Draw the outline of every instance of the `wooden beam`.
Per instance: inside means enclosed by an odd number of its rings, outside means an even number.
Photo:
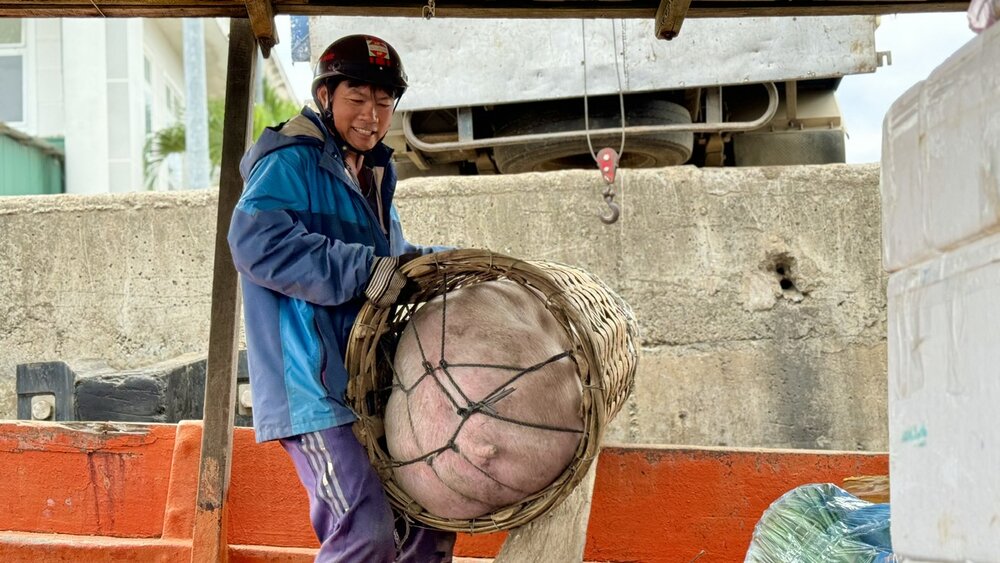
[[[20,2],[0,2],[0,16],[43,17],[78,17],[82,16],[103,17],[238,17],[247,14],[243,0],[205,0],[200,2],[195,0],[51,0],[27,0]]]
[[[748,16],[871,15],[901,13],[964,11],[968,8],[967,0],[689,0],[688,18]],[[615,2],[600,0],[568,2],[539,2],[531,0],[510,0],[486,3],[479,0],[451,0],[436,5],[436,17],[499,18],[633,18],[646,19],[655,17],[662,0],[630,0]],[[402,17],[420,17],[427,0],[384,0],[376,4],[361,0],[274,0],[275,13],[299,15],[336,15]]]
[[[659,39],[670,40],[676,37],[679,33],[684,20],[689,10],[692,0],[661,0],[655,18],[655,36]]]
[[[873,475],[871,476],[863,476],[849,477],[844,479],[842,488],[861,499],[874,503],[890,503],[890,479],[889,475]]]
[[[137,17],[150,18],[213,17],[242,18],[246,17],[246,10],[244,5],[208,9],[199,6],[155,7],[145,7],[141,9],[129,8],[112,8],[102,7],[99,12],[93,5],[89,7],[81,6],[32,5],[28,6],[19,5],[13,6],[8,3],[0,6],[0,17],[51,18],[76,17],[85,17],[130,18]]]
[[[427,0],[384,0],[376,4],[363,0],[96,0],[26,0],[22,2],[0,0],[0,17],[243,17],[248,14],[251,3],[269,4],[273,14],[313,15],[357,15],[395,17],[420,17]],[[867,15],[953,11],[965,11],[969,4],[964,0],[687,0],[691,4],[685,18],[732,17],[849,15]],[[513,18],[655,18],[662,0],[628,0],[617,2],[598,0],[567,2],[540,2],[529,0],[511,0],[485,3],[480,0],[455,0],[436,7],[436,17]]]
[[[193,563],[226,562],[228,554],[226,527],[226,507],[232,458],[240,300],[238,281],[227,240],[231,216],[242,191],[243,184],[239,169],[239,162],[251,138],[257,49],[253,31],[248,19],[232,19],[230,28],[220,185],[216,227],[211,316],[204,405],[204,428],[202,440],[198,490],[191,553]]]
[[[929,13],[967,10],[968,5],[948,0],[940,1],[925,1],[921,0],[892,2],[825,2],[779,3],[765,0],[756,2],[735,2],[717,1],[697,3],[693,1],[687,18],[779,17],[837,16],[854,15],[878,15],[912,13]]]
[[[278,43],[278,36],[274,20],[274,11],[273,6],[270,0],[246,0],[246,7],[252,28],[264,58],[268,58],[274,45]]]
[[[435,18],[461,17],[466,18],[630,18],[649,19],[655,14],[657,0],[628,0],[614,3],[611,7],[605,0],[565,2],[539,2],[532,0],[507,0],[503,2],[483,2],[479,0],[438,2],[435,9]],[[357,0],[350,2],[323,0],[274,0],[276,10],[280,13],[303,15],[379,16],[384,17],[422,17],[423,9],[427,4],[426,0],[389,0],[373,3]]]

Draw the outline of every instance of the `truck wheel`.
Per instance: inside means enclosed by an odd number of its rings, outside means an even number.
[[[573,139],[560,139],[494,147],[493,152],[497,167],[503,174],[570,169],[588,169],[596,166],[585,138]],[[666,132],[644,135],[626,135],[621,165],[630,168],[649,168],[682,164],[690,158],[693,146],[693,134],[689,132]],[[541,112],[525,111],[502,123],[496,129],[496,136],[506,136],[584,130],[585,126],[582,107],[552,109]],[[691,124],[691,114],[683,106],[663,100],[626,100],[626,126],[681,124]],[[619,127],[621,121],[618,99],[613,102],[590,106],[590,130]],[[620,133],[592,137],[591,141],[596,152],[604,147],[619,148],[621,141]]]

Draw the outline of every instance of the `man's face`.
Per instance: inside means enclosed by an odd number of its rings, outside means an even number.
[[[346,80],[338,83],[333,93],[332,109],[335,126],[340,136],[355,148],[364,151],[372,149],[387,132],[391,124],[395,100],[390,92],[370,85],[354,83]],[[327,103],[324,86],[318,93],[322,103]]]

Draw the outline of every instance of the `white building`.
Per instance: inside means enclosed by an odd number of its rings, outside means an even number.
[[[65,187],[67,193],[97,193],[145,190],[143,158],[144,143],[149,134],[183,119],[185,91],[181,19],[87,19],[0,19],[0,121],[33,137],[63,140],[65,153]],[[204,24],[207,98],[224,98],[228,52],[228,19],[205,19]],[[278,61],[273,56],[264,67],[269,82],[286,98],[297,100]],[[183,187],[177,157],[155,178],[154,189],[177,189]]]

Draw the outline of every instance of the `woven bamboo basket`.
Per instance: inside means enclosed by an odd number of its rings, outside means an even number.
[[[410,301],[418,304],[457,288],[493,280],[506,279],[534,289],[543,297],[546,306],[566,332],[572,344],[572,355],[581,381],[584,431],[572,462],[552,484],[519,502],[478,518],[462,520],[438,517],[426,511],[394,482],[391,458],[384,444],[383,415],[392,383],[391,363],[399,336],[415,309],[412,303],[387,309],[379,309],[367,303],[362,307],[351,333],[345,359],[350,378],[346,396],[359,417],[354,429],[382,480],[388,499],[396,508],[417,522],[436,529],[477,533],[509,529],[525,524],[553,508],[566,498],[583,478],[597,454],[605,427],[620,409],[632,389],[638,357],[638,327],[630,307],[594,276],[580,269],[550,262],[525,261],[483,250],[461,249],[423,256],[406,264],[402,270],[419,288]]]

